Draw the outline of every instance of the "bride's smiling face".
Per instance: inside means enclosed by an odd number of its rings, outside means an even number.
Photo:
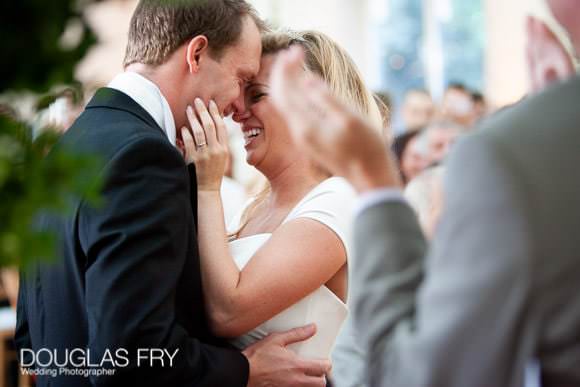
[[[245,141],[245,147],[247,154],[246,159],[248,163],[267,175],[272,172],[282,168],[294,159],[299,151],[293,141],[287,125],[285,121],[271,103],[269,99],[269,77],[275,55],[264,55],[261,61],[260,71],[254,81],[249,84],[246,90],[246,106],[247,112],[240,121]]]

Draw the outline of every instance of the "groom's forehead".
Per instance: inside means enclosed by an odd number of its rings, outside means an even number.
[[[229,59],[233,68],[234,68],[238,77],[245,80],[250,80],[256,77],[260,69],[260,54],[261,50],[255,52],[244,50],[244,47],[239,47],[236,49],[232,50],[231,55]]]
[[[260,67],[260,63],[259,59],[256,61],[251,62],[253,63],[247,63],[242,65],[240,69],[241,74],[240,74],[243,79],[248,80],[252,80],[258,75]]]
[[[250,18],[246,18],[242,29],[240,38],[235,46],[233,59],[239,69],[240,73],[239,75],[246,79],[253,78],[258,74],[262,49],[261,40],[263,39],[260,31],[254,20]]]
[[[236,49],[233,46],[221,61],[221,64],[226,66],[232,74],[241,79],[248,80],[255,78],[259,71],[260,67],[260,61],[259,56],[256,60],[252,55]]]

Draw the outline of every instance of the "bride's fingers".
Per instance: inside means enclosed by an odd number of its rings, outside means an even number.
[[[191,106],[187,105],[186,114],[193,134],[193,138],[195,143],[195,146],[199,147],[203,147],[207,145],[207,141],[205,133],[194,112]]]
[[[324,128],[335,126],[342,123],[346,119],[350,117],[348,108],[335,98],[330,92],[326,84],[320,78],[314,78],[309,81],[308,103],[313,107],[309,111],[312,120],[317,120],[317,125],[326,127]]]
[[[193,157],[196,151],[196,146],[193,138],[188,128],[184,127],[181,129],[181,133],[183,144],[186,162],[188,164],[194,161]]]
[[[200,118],[203,129],[207,140],[208,146],[212,147],[217,143],[217,139],[215,123],[207,109],[204,103],[200,98],[195,98],[195,107],[199,118]]]
[[[289,91],[289,94],[287,98],[288,104],[288,108],[286,111],[288,121],[294,132],[299,135],[304,136],[311,129],[319,125],[322,118],[322,109],[313,103],[309,95],[310,91],[303,78],[300,82],[296,82],[295,90]]]
[[[327,85],[322,79],[318,78],[314,78],[311,82],[314,91],[312,97],[319,101],[320,105],[325,111],[327,114],[334,115],[357,115],[354,111],[340,100],[333,95]]]
[[[214,122],[216,126],[216,134],[217,140],[220,144],[225,145],[227,144],[227,139],[228,139],[226,127],[225,123],[220,113],[216,103],[212,99],[209,104],[209,111]]]
[[[301,77],[305,74],[304,70],[304,66],[305,56],[304,51],[301,47],[297,46],[293,46],[281,55],[283,55],[282,59],[285,64],[283,67],[284,72],[288,78],[286,79]]]
[[[379,130],[374,130],[372,124],[366,120],[357,112],[350,107],[346,105],[332,94],[326,84],[320,78],[312,79],[310,92],[308,93],[310,101],[322,114],[321,118],[319,122],[320,134],[329,134],[336,138],[337,134],[342,137],[353,131],[369,131],[378,136]]]
[[[304,71],[304,51],[297,47],[292,47],[291,49],[280,54],[276,60],[271,76],[271,90],[272,98],[279,111],[284,115],[294,133],[300,137],[304,135],[308,130],[320,120],[320,115],[318,110],[311,103],[308,97],[310,90],[308,73]]]
[[[186,151],[185,146],[180,133],[179,134],[179,138],[176,138],[176,146],[179,151],[184,158],[186,155]],[[181,133],[181,130],[180,131]]]

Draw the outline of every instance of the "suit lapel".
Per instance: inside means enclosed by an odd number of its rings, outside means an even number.
[[[120,91],[110,88],[99,88],[94,96],[88,104],[86,109],[99,108],[104,108],[122,110],[132,114],[140,119],[150,126],[162,132],[165,137],[165,133],[163,130],[155,121],[152,116],[143,109],[140,105],[127,95]]]

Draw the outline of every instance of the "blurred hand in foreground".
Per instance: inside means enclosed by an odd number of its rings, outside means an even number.
[[[291,49],[278,55],[271,74],[271,96],[275,106],[286,119],[296,140],[314,160],[334,174],[345,177],[359,193],[379,188],[400,187],[401,183],[396,165],[384,145],[379,131],[357,113],[335,98],[323,81],[303,69],[304,55],[300,48],[292,47]]]

